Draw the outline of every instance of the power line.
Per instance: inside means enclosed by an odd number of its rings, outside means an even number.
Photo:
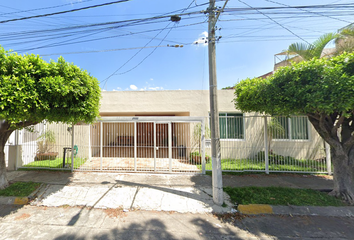
[[[69,52],[57,53],[45,54],[41,54],[41,56],[45,56],[62,55],[81,54],[92,53],[111,52],[115,51],[134,50],[139,49],[158,48],[167,48],[165,47],[172,48],[177,48],[185,45],[165,45],[163,46],[159,45],[157,46],[151,46],[137,47],[127,48],[111,49],[99,50],[83,51]],[[193,44],[188,44],[191,45]]]
[[[135,69],[139,66],[149,57],[155,52],[158,47],[155,47],[152,51],[135,66],[132,68],[124,72],[119,74],[120,75],[122,75],[131,71]],[[102,81],[105,82],[104,88],[106,84],[109,78],[110,78],[114,75],[117,75],[117,72],[129,62],[137,55],[143,50],[141,49],[126,62],[119,68],[113,73],[104,80]],[[159,47],[161,44],[166,38],[172,30],[176,25],[177,23],[177,21],[174,25],[174,27],[170,28],[170,29],[165,36],[160,42],[158,45]],[[170,23],[163,29],[153,38],[144,46],[146,46],[152,41],[164,30],[172,23]],[[192,1],[187,8],[183,9],[181,13],[182,14],[191,7],[192,3],[196,0],[192,0]]]
[[[305,9],[300,8],[296,8],[298,9],[302,11],[303,11],[314,14],[330,18],[335,20],[342,21],[347,23],[351,23],[351,22],[337,18],[329,16],[326,16],[323,14],[318,13],[309,11]],[[273,3],[284,6],[288,7],[292,7],[291,6],[281,3],[270,0],[265,0],[265,1]]]
[[[69,42],[65,43],[61,42],[59,43],[53,44],[50,46],[43,46],[31,48],[23,49],[17,49],[16,51],[20,52],[24,52],[34,50],[52,47],[56,47],[60,46],[76,44],[81,43],[91,42],[94,41],[103,40],[120,37],[126,36],[130,36],[144,33],[153,32],[169,29],[170,28],[164,28],[148,30],[137,32],[129,32],[129,33],[105,37],[103,37],[92,39],[84,40],[73,42]],[[179,28],[196,25],[202,24],[205,22],[198,22],[196,23],[179,26],[175,26],[172,28]],[[154,39],[157,39],[155,36]],[[185,43],[182,44],[186,45]]]
[[[14,19],[12,19],[0,21],[0,23],[5,23],[9,22],[25,20],[35,18],[45,17],[50,16],[67,13],[75,12],[83,10],[105,6],[120,3],[131,1],[132,0],[121,0],[117,1],[101,4],[85,7],[81,8],[58,12],[45,14],[38,15],[26,17]]]
[[[105,83],[106,86],[107,81],[113,76],[121,69],[140,53],[143,49],[142,47],[138,52],[137,52],[129,59],[122,65],[110,75],[105,79],[100,83],[106,82]],[[165,28],[161,29],[161,30],[156,36],[146,43],[144,47],[147,47],[149,43],[150,43],[172,23],[169,23]]]
[[[267,15],[263,13],[257,9],[254,8],[248,4],[240,0],[237,0],[240,2],[244,4],[253,9],[254,9],[261,14],[265,16],[272,21],[292,34],[308,44],[311,45],[311,44],[301,37],[286,27],[276,21]]]
[[[0,14],[0,16],[9,15],[20,13],[32,12],[33,11],[43,10],[55,8],[71,5],[76,4],[92,1],[94,0],[85,0],[83,1],[75,2],[59,5],[47,7],[37,8],[36,9],[24,10],[13,12],[8,13],[4,13]],[[1,7],[5,7],[7,6],[0,5]]]

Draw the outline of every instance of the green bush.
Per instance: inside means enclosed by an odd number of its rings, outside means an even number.
[[[272,152],[269,152],[268,157],[270,163],[276,164],[283,163],[291,161],[295,161],[296,159],[290,156],[285,156],[276,154]],[[256,159],[259,160],[265,160],[265,151],[259,151],[255,156]]]

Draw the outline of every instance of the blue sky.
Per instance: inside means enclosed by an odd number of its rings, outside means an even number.
[[[101,88],[105,90],[180,90],[208,89],[208,54],[205,42],[207,27],[207,15],[201,12],[208,7],[208,0],[132,0],[125,2],[63,14],[1,23],[0,44],[6,49],[12,49],[20,54],[29,53],[39,54],[46,60],[55,60],[60,56],[86,70],[101,82]],[[222,13],[217,24],[218,30],[216,35],[221,37],[217,44],[217,68],[218,88],[234,85],[240,80],[259,76],[273,70],[274,55],[286,49],[291,43],[304,41],[312,42],[324,33],[334,32],[354,21],[354,6],[342,8],[340,4],[354,3],[353,1],[323,0],[290,1],[282,0],[230,0],[226,7],[226,11]],[[13,0],[0,2],[0,21],[71,10],[111,2],[107,0],[53,0],[49,1],[39,0],[24,1]],[[332,8],[303,9],[293,8],[281,9],[264,9],[264,7],[275,7],[320,5],[331,4]],[[181,14],[181,21],[174,23],[168,19],[170,14]],[[217,1],[216,5],[222,7],[225,1]],[[162,18],[150,19],[158,16]],[[176,45],[184,47],[172,47]],[[136,19],[133,24],[132,19]]]

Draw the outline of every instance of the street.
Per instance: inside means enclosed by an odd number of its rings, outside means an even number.
[[[201,214],[135,210],[126,212],[121,209],[93,209],[85,207],[71,207],[67,206],[57,207],[51,207],[0,205],[0,239],[115,239],[314,239],[353,239],[354,233],[354,218],[346,217],[298,216],[265,215],[261,216],[242,216],[236,213],[223,215]]]

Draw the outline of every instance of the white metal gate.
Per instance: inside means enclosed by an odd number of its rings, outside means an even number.
[[[90,126],[90,138],[89,143],[91,151],[90,158],[82,165],[76,168],[78,171],[103,171],[164,172],[202,173],[205,168],[204,132],[197,133],[196,128],[204,129],[204,119],[192,117],[104,117],[96,123]]]

